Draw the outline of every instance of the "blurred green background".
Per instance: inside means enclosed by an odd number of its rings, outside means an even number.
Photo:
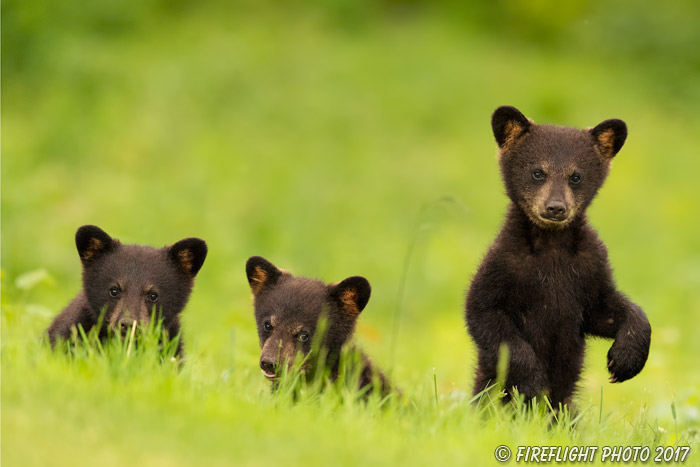
[[[360,274],[368,278],[374,290],[358,326],[357,339],[408,395],[420,400],[431,391],[435,374],[441,398],[462,397],[470,392],[476,353],[463,324],[463,299],[468,282],[500,225],[507,202],[499,176],[489,118],[497,105],[514,105],[535,121],[586,128],[611,117],[626,120],[630,135],[589,215],[608,247],[619,287],[646,310],[654,330],[648,366],[639,376],[621,385],[608,385],[604,357],[611,342],[590,342],[578,399],[580,406],[600,403],[601,384],[622,425],[642,411],[670,431],[672,401],[678,410],[679,431],[696,440],[700,418],[700,338],[700,187],[696,172],[700,167],[700,6],[689,0],[663,4],[622,0],[430,2],[417,0],[285,2],[106,1],[102,2],[7,0],[2,2],[2,406],[3,460],[15,465],[71,460],[64,448],[91,420],[71,394],[88,394],[91,381],[45,369],[30,356],[45,353],[38,340],[52,318],[80,289],[80,265],[72,237],[80,224],[96,224],[124,242],[161,246],[194,235],[207,240],[210,251],[183,317],[188,359],[205,399],[228,377],[238,381],[230,391],[267,393],[257,369],[258,345],[244,263],[250,255],[261,255],[293,273],[333,281]],[[119,451],[144,464],[173,463],[182,447],[176,437],[152,458],[132,454],[154,437],[139,423],[132,448],[112,428],[96,425],[86,443],[99,453],[100,438],[111,435],[110,459],[120,465]],[[303,461],[316,441],[300,436],[294,447],[286,447],[293,463]],[[432,448],[455,463],[466,451],[458,444]],[[224,438],[248,427],[244,416],[223,431],[212,430],[212,439]],[[398,441],[390,446],[411,464],[425,461]],[[209,448],[214,463],[236,460],[219,445]],[[374,440],[346,447],[350,462]],[[174,412],[172,393],[152,417]],[[53,448],[34,452],[30,447],[51,440]],[[251,445],[242,463],[257,463]],[[263,428],[255,436],[280,443]],[[271,413],[287,421],[300,413]],[[486,444],[484,458],[492,459],[493,446]],[[97,401],[93,418],[104,416]],[[306,423],[323,423],[306,414]]]

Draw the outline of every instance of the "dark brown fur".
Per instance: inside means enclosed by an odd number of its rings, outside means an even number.
[[[306,356],[312,351],[312,343],[320,318],[325,314],[327,318],[327,327],[322,338],[322,347],[327,350],[326,364],[330,370],[331,378],[335,380],[338,375],[339,356],[343,347],[350,342],[357,318],[368,302],[371,292],[370,284],[364,277],[354,276],[337,283],[327,285],[320,281],[302,277],[296,277],[276,267],[262,257],[251,257],[246,263],[246,273],[254,298],[254,308],[261,350],[260,366],[266,377],[273,381],[282,364],[291,365],[297,353]],[[364,388],[372,385],[375,379],[381,383],[382,394],[389,391],[388,381],[379,369],[373,366],[365,354],[360,352],[362,363],[359,385]],[[302,367],[302,371],[309,373],[313,370],[314,361],[309,357]]]
[[[611,160],[623,145],[627,134],[626,125],[620,120],[607,120],[590,130],[534,124],[513,107],[499,107],[492,116],[492,127],[500,149],[499,161],[508,196],[511,200],[503,227],[473,278],[466,300],[466,319],[468,330],[478,349],[478,363],[474,393],[479,393],[496,380],[499,346],[507,344],[509,359],[505,384],[510,395],[513,387],[528,398],[548,393],[553,406],[570,403],[582,368],[586,336],[596,336],[615,340],[607,355],[611,382],[622,382],[638,374],[647,360],[650,343],[651,328],[644,311],[616,289],[605,246],[587,221],[585,211],[607,176]]]
[[[67,339],[79,323],[87,333],[98,321],[100,313],[104,311],[103,325],[100,333],[102,337],[108,336],[108,328],[115,330],[132,325],[134,321],[148,323],[155,308],[163,319],[163,327],[172,338],[180,332],[179,314],[185,306],[193,286],[194,278],[204,262],[207,252],[206,242],[197,238],[188,238],[160,249],[139,245],[123,245],[96,226],[85,225],[79,228],[76,234],[76,244],[83,267],[83,288],[62,312],[56,317],[47,331],[52,345],[59,339]],[[178,355],[182,349],[182,339],[179,340]]]

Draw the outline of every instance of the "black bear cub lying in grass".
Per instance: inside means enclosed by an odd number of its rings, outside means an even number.
[[[320,331],[320,347],[327,352],[324,365],[330,372],[330,378],[335,381],[338,377],[341,350],[350,339],[354,331],[356,320],[370,298],[371,286],[365,278],[357,276],[349,277],[341,282],[327,285],[320,281],[302,277],[296,277],[285,271],[279,269],[262,257],[250,257],[246,265],[246,273],[254,298],[254,308],[261,349],[260,366],[265,377],[273,381],[279,376],[283,365],[291,366],[298,352],[304,359],[300,372],[310,375],[316,371],[317,356],[311,355],[315,332]],[[359,372],[359,388],[364,389],[374,389],[374,383],[381,385],[380,392],[385,395],[389,390],[388,382],[382,372],[373,366],[364,353],[359,353],[362,367]],[[327,322],[323,331],[318,330],[319,321],[324,314]]]
[[[514,387],[528,399],[547,393],[554,408],[569,403],[582,368],[586,335],[615,339],[607,358],[611,382],[622,382],[638,374],[644,366],[649,352],[651,329],[644,311],[616,289],[604,244],[587,221],[585,211],[607,176],[611,160],[621,148],[627,136],[626,124],[620,120],[606,120],[590,130],[535,124],[513,107],[499,107],[492,116],[492,128],[499,147],[499,162],[510,203],[503,227],[487,254],[471,283],[466,302],[466,319],[469,332],[478,348],[478,366],[474,391],[478,393],[496,381],[499,347],[506,344],[509,356],[505,385],[509,392]]]
[[[101,337],[107,336],[111,330],[124,333],[136,322],[149,323],[154,309],[159,313],[163,328],[171,338],[179,334],[180,328],[179,314],[185,306],[193,286],[193,282],[207,255],[207,244],[199,238],[188,238],[160,249],[139,245],[123,245],[96,226],[88,225],[79,228],[75,237],[77,249],[83,266],[83,289],[55,319],[48,330],[51,345],[55,344],[56,340],[69,338],[79,323],[86,332],[95,326],[103,313],[102,327],[99,331]],[[182,342],[180,338],[177,354],[182,352]]]

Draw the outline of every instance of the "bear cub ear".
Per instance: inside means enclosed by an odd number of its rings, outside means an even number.
[[[330,285],[329,288],[330,297],[340,306],[340,308],[352,318],[356,318],[368,303],[371,293],[371,286],[366,278],[359,276],[352,276],[339,283]]]
[[[517,108],[510,106],[501,106],[494,111],[491,119],[492,129],[499,148],[503,149],[509,147],[528,132],[532,123]]]
[[[617,119],[610,119],[604,121],[593,128],[589,130],[594,139],[594,143],[601,155],[607,159],[612,159],[619,151],[622,147],[627,137],[627,128],[624,121]]]
[[[93,225],[84,225],[77,230],[75,237],[76,246],[83,264],[86,265],[97,259],[107,253],[112,251],[119,243],[117,240],[111,238],[108,234],[98,227]]]
[[[275,284],[284,272],[262,257],[258,256],[253,256],[248,259],[246,263],[246,273],[249,284],[254,296],[256,296],[264,289]]]
[[[202,266],[206,258],[208,250],[207,246],[204,240],[197,238],[186,238],[176,243],[168,248],[168,256],[184,274],[191,278],[195,277]]]

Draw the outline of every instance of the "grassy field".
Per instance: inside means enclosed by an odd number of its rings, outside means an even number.
[[[700,186],[695,170],[700,169],[700,62],[693,23],[699,16],[696,7],[644,16],[615,1],[608,8],[578,7],[546,23],[537,11],[508,10],[505,21],[486,9],[477,23],[445,10],[353,8],[342,2],[322,2],[326,8],[261,6],[255,3],[165,7],[155,2],[109,2],[100,6],[68,1],[50,5],[12,0],[3,2],[2,29],[2,461],[4,465],[375,465],[491,465],[498,445],[596,445],[693,446],[688,465],[700,465],[700,338]],[[514,105],[536,121],[587,128],[611,117],[626,120],[630,135],[589,215],[606,243],[620,288],[645,309],[653,328],[651,353],[643,373],[623,384],[609,385],[604,363],[610,341],[590,341],[577,400],[580,419],[551,424],[545,414],[469,406],[476,349],[466,334],[463,318],[464,290],[501,223],[507,202],[498,171],[488,116],[500,104]],[[144,353],[80,351],[72,356],[50,352],[41,338],[52,317],[80,290],[80,265],[73,238],[76,228],[90,222],[125,242],[161,246],[192,235],[206,239],[210,251],[182,320],[188,359],[181,371]],[[259,348],[244,265],[250,255],[261,255],[293,273],[335,282],[353,274],[368,277],[374,292],[358,323],[357,341],[402,390],[405,400],[357,402],[351,391],[312,393],[295,402],[272,393],[258,368]]]

